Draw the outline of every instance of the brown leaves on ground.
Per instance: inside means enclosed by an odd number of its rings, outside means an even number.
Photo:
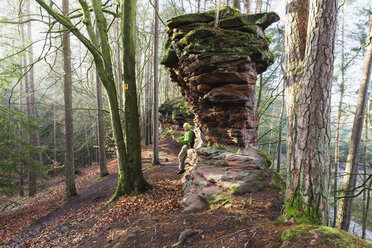
[[[63,178],[58,178],[53,181],[54,185],[38,197],[30,199],[24,199],[18,209],[4,213],[1,217],[1,225],[7,225],[0,233],[3,242],[9,240],[31,223],[55,209],[50,215],[55,218],[49,218],[47,222],[40,219],[45,225],[39,231],[31,227],[25,230],[33,234],[23,240],[13,241],[13,247],[142,247],[170,247],[182,243],[181,247],[270,247],[277,247],[281,245],[280,234],[288,227],[284,225],[274,225],[273,221],[280,215],[281,201],[277,191],[267,190],[249,195],[240,196],[224,205],[210,210],[194,213],[186,213],[182,211],[182,183],[179,176],[174,173],[177,168],[177,162],[176,151],[170,142],[163,142],[160,147],[160,155],[162,166],[154,166],[146,170],[151,161],[151,147],[143,147],[143,168],[145,177],[152,186],[150,190],[142,194],[134,196],[122,196],[116,201],[106,205],[115,190],[117,176],[113,174],[116,170],[117,164],[116,160],[111,161],[108,166],[111,176],[99,179],[99,166],[93,166],[83,169],[77,179],[79,195],[67,202],[63,202],[64,192]],[[179,243],[179,235],[188,229],[199,230],[196,234]]]

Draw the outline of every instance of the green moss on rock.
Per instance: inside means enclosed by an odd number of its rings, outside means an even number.
[[[267,153],[269,152],[263,150],[257,149],[258,153],[264,158],[264,162],[267,168],[268,168],[272,165],[273,161],[271,156]]]
[[[339,229],[334,228],[325,226],[312,225],[302,224],[304,225],[299,225],[292,228],[288,229],[282,233],[281,238],[283,242],[281,248],[294,247],[307,247],[309,246],[314,247],[347,248],[351,248],[372,247],[372,244],[368,243],[360,238]]]
[[[179,61],[178,57],[176,53],[173,49],[168,49],[168,51],[166,55],[163,58],[160,63],[164,65],[166,67],[175,67],[177,66]]]
[[[247,193],[252,193],[260,191],[266,188],[269,188],[274,189],[279,191],[283,191],[285,188],[285,183],[281,176],[276,172],[270,169],[266,169],[264,170],[259,170],[256,172],[257,174],[253,176],[252,180],[239,186],[235,186],[230,189],[233,194],[236,195],[241,195]]]

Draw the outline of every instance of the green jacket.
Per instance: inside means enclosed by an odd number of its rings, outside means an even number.
[[[191,143],[194,139],[194,132],[190,130],[189,130],[187,131],[186,131],[184,135],[180,138],[178,139],[181,144],[187,144]]]

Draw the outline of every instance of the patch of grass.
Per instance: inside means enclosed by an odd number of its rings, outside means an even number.
[[[97,182],[95,181],[97,181],[102,177],[99,176],[95,178],[91,181]]]

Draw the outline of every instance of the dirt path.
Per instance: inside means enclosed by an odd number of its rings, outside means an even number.
[[[280,235],[287,226],[275,224],[274,220],[279,216],[281,204],[278,193],[271,190],[267,190],[253,194],[238,197],[235,201],[214,209],[196,213],[182,213],[182,183],[179,176],[173,172],[177,169],[177,154],[179,147],[169,139],[161,141],[160,156],[162,166],[147,167],[151,162],[151,147],[143,147],[143,168],[145,177],[154,188],[145,193],[135,196],[123,196],[117,201],[109,205],[104,205],[113,194],[116,185],[117,175],[111,171],[110,176],[96,180],[91,179],[81,189],[78,196],[36,221],[3,247],[140,247],[170,247],[178,243],[178,247],[277,247],[281,246]],[[179,242],[180,233],[186,238]],[[110,167],[115,168],[114,160]]]

